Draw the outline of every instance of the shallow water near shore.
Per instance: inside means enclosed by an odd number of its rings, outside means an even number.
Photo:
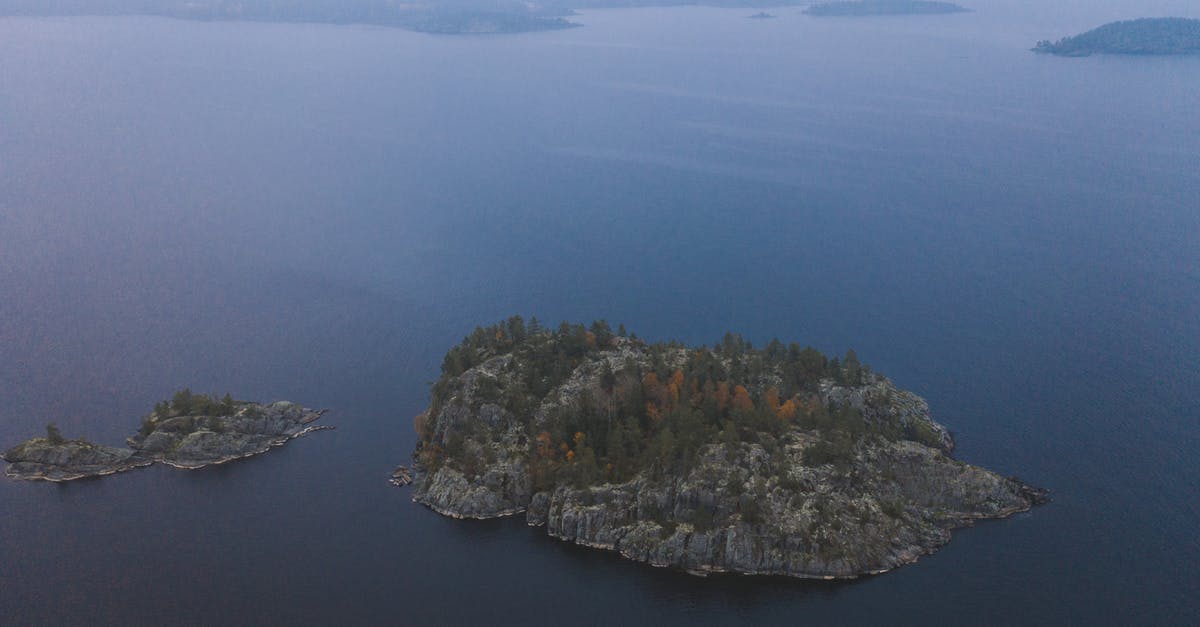
[[[1191,2],[1108,0],[1082,5],[1000,0],[963,15],[821,21],[779,8],[775,20],[744,20],[747,11],[691,8],[583,12],[584,28],[511,37],[437,37],[384,28],[188,22],[146,18],[0,19],[0,447],[20,442],[54,419],[66,435],[117,445],[140,416],[177,387],[329,408],[324,430],[252,459],[189,472],[157,467],[64,485],[0,481],[0,610],[5,624],[508,624],[555,618],[582,624],[944,623],[1188,623],[1197,617],[1200,503],[1200,246],[1200,58],[1049,58],[1027,52],[1034,42],[1140,14],[1200,16]],[[839,354],[848,349],[930,403],[934,417],[956,432],[958,457],[1051,489],[1052,504],[962,531],[939,553],[884,575],[844,583],[727,576],[699,578],[552,541],[520,520],[452,521],[414,504],[387,479],[413,448],[412,416],[424,408],[444,351],[475,327],[519,312],[549,322],[608,318],[648,338],[710,344],[732,329],[759,343],[777,336]]]

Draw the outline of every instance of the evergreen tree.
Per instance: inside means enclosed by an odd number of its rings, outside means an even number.
[[[601,348],[606,348],[610,345],[614,336],[613,332],[607,321],[601,319],[593,322],[590,330],[594,334],[596,341],[596,345]]]
[[[62,435],[59,429],[55,423],[50,423],[46,425],[46,431],[47,435],[46,438],[50,444],[57,445],[64,443],[65,439]]]
[[[507,324],[507,331],[514,344],[518,345],[523,344],[527,336],[527,328],[521,316],[516,315],[508,319]]]
[[[172,398],[171,405],[174,412],[183,415],[190,415],[193,410],[193,395],[189,388],[185,388],[176,392]]]
[[[855,386],[862,385],[863,381],[861,366],[853,349],[848,349],[843,359],[842,364],[845,371],[845,379],[848,384]]]

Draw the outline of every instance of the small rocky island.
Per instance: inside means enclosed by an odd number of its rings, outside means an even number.
[[[805,14],[821,17],[844,16],[922,15],[959,13],[970,11],[964,7],[948,2],[920,0],[848,0],[814,4],[804,10]]]
[[[5,474],[12,478],[58,482],[112,474],[160,462],[177,468],[194,469],[256,455],[313,431],[334,427],[312,424],[325,413],[285,401],[266,404],[234,400],[227,394],[223,400],[185,390],[178,391],[171,400],[158,403],[152,413],[145,417],[139,431],[127,440],[127,449],[97,445],[82,439],[65,439],[55,425],[48,425],[46,437],[31,439],[4,452],[2,458],[10,464]]]
[[[1082,34],[1061,39],[1056,42],[1045,40],[1038,42],[1032,50],[1036,52],[1064,56],[1079,57],[1097,54],[1146,55],[1200,55],[1200,20],[1180,18],[1144,18],[1110,23]]]
[[[982,519],[1003,518],[1047,501],[1047,491],[952,458],[952,435],[931,419],[926,402],[860,363],[852,351],[831,360],[814,349],[773,341],[760,349],[732,334],[712,348],[645,342],[604,322],[548,328],[516,318],[475,332],[447,353],[428,409],[414,420],[420,441],[414,454],[414,500],[448,517],[481,519],[519,514],[554,538],[617,552],[630,559],[698,574],[720,572],[817,578],[848,578],[884,572],[932,552],[950,540],[950,530]]]

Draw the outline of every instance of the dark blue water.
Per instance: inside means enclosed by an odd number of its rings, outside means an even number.
[[[980,2],[974,14],[912,19],[813,20],[786,8],[775,21],[743,20],[744,11],[685,9],[587,12],[582,29],[517,37],[445,38],[370,27],[191,23],[152,19],[0,20],[0,445],[16,444],[55,419],[66,434],[118,444],[148,407],[180,386],[265,400],[285,398],[332,409],[326,420],[338,426],[247,462],[191,473],[158,468],[63,486],[0,481],[0,622],[7,624],[530,624],[559,619],[577,624],[1190,623],[1200,614],[1200,461],[1200,59],[1046,58],[1026,52],[1030,45],[1126,16],[1200,13],[1192,1]],[[443,352],[474,327],[518,312],[550,321],[609,318],[647,337],[708,344],[733,329],[759,342],[776,336],[839,353],[848,348],[930,401],[936,416],[958,433],[960,457],[1050,488],[1055,502],[1025,515],[963,531],[939,554],[884,576],[838,584],[732,577],[697,579],[551,541],[517,521],[452,522],[413,504],[385,478],[412,450],[411,417],[424,407]]]

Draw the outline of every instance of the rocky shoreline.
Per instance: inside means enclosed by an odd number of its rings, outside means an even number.
[[[761,441],[712,441],[700,447],[694,464],[678,472],[643,471],[626,480],[537,484],[536,436],[555,417],[571,411],[580,397],[592,394],[599,400],[612,367],[647,369],[662,355],[651,357],[644,344],[616,338],[611,349],[597,351],[521,416],[487,397],[514,384],[521,368],[512,355],[496,354],[452,378],[449,397],[417,419],[424,436],[415,458],[413,501],[454,519],[484,519],[524,514],[528,525],[543,528],[548,536],[580,545],[615,552],[628,559],[696,574],[733,573],[825,579],[847,579],[886,572],[931,554],[950,540],[953,529],[1021,513],[1049,500],[1047,491],[952,458],[950,432],[930,418],[927,402],[878,374],[866,374],[858,385],[822,379],[813,402],[831,409],[851,408],[869,424],[894,425],[920,437],[864,437],[855,443],[849,456],[834,463],[815,463],[810,456],[827,435],[821,431],[796,427]],[[668,352],[668,368],[681,368],[692,356],[686,348]],[[574,472],[571,455],[558,472]],[[429,464],[431,448],[442,454]]]
[[[91,443],[81,439],[33,438],[5,451],[1,457],[9,464],[5,474],[13,479],[62,482],[110,475],[160,463],[176,468],[191,470],[230,462],[261,454],[315,431],[335,428],[331,426],[311,424],[327,412],[303,407],[295,403],[282,401],[268,404],[239,402],[228,408],[228,415],[196,415],[170,416],[153,413],[147,416],[139,433],[127,439],[128,448],[110,447]]]
[[[780,512],[780,525],[765,520],[752,525],[740,521],[722,529],[702,529],[693,524],[664,522],[659,514],[645,512],[645,503],[665,502],[671,518],[690,519],[696,502],[705,500],[690,492],[696,477],[681,478],[663,490],[639,479],[628,484],[611,484],[585,490],[562,489],[533,495],[526,506],[487,510],[469,497],[456,501],[445,500],[447,475],[417,476],[412,500],[447,518],[484,520],[525,514],[527,526],[543,528],[549,537],[586,547],[619,553],[622,557],[657,567],[675,568],[697,576],[725,573],[831,580],[883,574],[932,554],[951,540],[952,529],[973,526],[977,521],[1006,518],[1048,502],[1048,491],[943,456],[933,463],[948,465],[955,473],[978,473],[976,489],[995,490],[994,494],[956,512],[908,508],[893,525],[838,534],[831,531],[834,527],[851,528],[849,500],[839,504],[847,510],[802,529],[792,525],[787,513]],[[713,503],[732,500],[728,491],[713,490],[706,498]],[[819,499],[825,488],[819,488],[802,498]],[[823,553],[822,545],[833,548]],[[853,547],[863,547],[856,555]],[[724,452],[713,451],[716,458]]]

